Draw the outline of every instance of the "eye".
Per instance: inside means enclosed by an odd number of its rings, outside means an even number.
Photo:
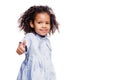
[[[43,22],[38,22],[38,24],[41,24]]]
[[[46,24],[51,24],[48,22],[46,22]]]

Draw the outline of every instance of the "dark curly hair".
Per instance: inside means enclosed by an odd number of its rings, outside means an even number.
[[[30,27],[30,21],[34,22],[34,21],[36,14],[40,13],[44,13],[44,12],[48,14],[50,17],[50,30],[49,34],[51,34],[52,32],[52,34],[57,30],[59,30],[58,26],[58,22],[56,21],[56,17],[54,13],[53,12],[53,11],[50,7],[46,6],[33,6],[31,7],[23,13],[23,14],[18,20],[19,24],[18,28],[19,27],[21,31],[22,29],[25,33],[26,34],[27,33],[34,32],[34,29]]]

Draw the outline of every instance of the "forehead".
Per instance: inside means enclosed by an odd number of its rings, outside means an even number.
[[[35,17],[35,20],[50,20],[50,17],[48,13],[42,12],[44,13],[37,13]]]

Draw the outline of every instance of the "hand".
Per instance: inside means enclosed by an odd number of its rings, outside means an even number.
[[[26,42],[24,39],[23,42],[20,42],[16,51],[19,55],[23,54],[25,52]]]

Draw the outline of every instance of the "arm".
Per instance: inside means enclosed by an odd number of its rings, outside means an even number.
[[[30,46],[31,40],[30,41],[31,35],[32,34],[26,34],[22,42],[20,42],[16,50],[16,52],[20,55],[24,53],[27,54],[28,51]]]

